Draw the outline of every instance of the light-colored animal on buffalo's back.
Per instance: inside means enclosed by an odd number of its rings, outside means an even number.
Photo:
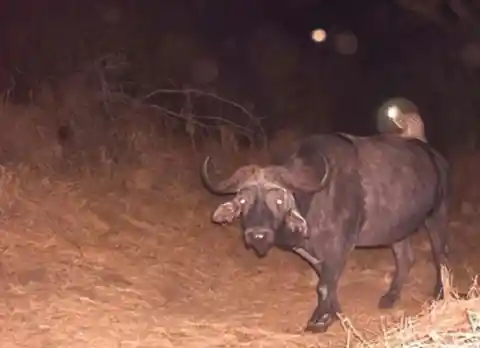
[[[381,107],[377,116],[377,127],[380,132],[384,134],[394,134],[401,137],[408,138],[415,138],[427,142],[425,131],[424,123],[415,105],[411,102],[403,98],[395,98],[388,101]]]
[[[387,114],[387,116],[400,130],[399,136],[407,138],[416,138],[423,141],[427,142],[424,129],[424,125],[423,121],[418,113],[402,113],[396,106],[392,106]]]

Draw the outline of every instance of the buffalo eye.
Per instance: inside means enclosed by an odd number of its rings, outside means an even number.
[[[245,198],[241,198],[239,201],[240,204],[242,205],[246,203],[246,199]]]

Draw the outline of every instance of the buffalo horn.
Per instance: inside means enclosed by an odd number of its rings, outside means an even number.
[[[290,170],[282,171],[281,176],[283,181],[298,189],[305,191],[310,192],[318,191],[324,188],[329,178],[330,174],[330,167],[328,162],[324,156],[321,156],[324,164],[324,174],[321,180],[318,180],[317,173],[314,169],[309,166],[304,165],[303,163],[297,164]]]
[[[237,193],[239,188],[241,184],[259,168],[257,165],[249,165],[241,167],[234,172],[230,177],[220,182],[214,183],[210,180],[208,172],[208,167],[211,157],[208,156],[205,160],[202,167],[201,174],[202,179],[205,185],[212,193],[220,195],[226,195],[233,194]]]

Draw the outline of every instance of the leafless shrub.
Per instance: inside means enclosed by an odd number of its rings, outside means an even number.
[[[266,135],[261,124],[261,120],[252,114],[246,107],[212,93],[194,89],[175,90],[169,89],[158,89],[141,98],[143,102],[154,96],[160,94],[175,94],[184,96],[184,102],[181,110],[177,111],[172,110],[165,107],[153,104],[147,104],[150,108],[160,111],[164,116],[182,120],[184,124],[185,131],[191,139],[192,145],[195,150],[195,139],[198,134],[201,137],[211,134],[211,130],[216,130],[220,137],[221,146],[238,150],[238,138],[242,137],[247,139],[251,145],[255,144],[255,132],[259,132],[264,148],[266,145]],[[220,103],[229,105],[235,110],[239,111],[243,119],[242,125],[228,119],[228,117],[222,117],[222,115],[200,115],[195,113],[195,104],[196,98],[208,98]]]
[[[111,179],[121,163],[148,165],[149,154],[164,152],[166,141],[173,147],[179,135],[189,142],[195,153],[206,142],[217,142],[225,152],[238,152],[243,142],[247,142],[250,148],[255,147],[258,137],[266,147],[266,136],[259,119],[247,107],[213,93],[192,88],[180,89],[159,89],[139,98],[123,91],[123,75],[130,65],[122,54],[110,54],[84,65],[62,79],[50,79],[33,93],[33,103],[30,107],[14,106],[5,101],[0,108],[7,108],[3,118],[0,113],[0,123],[5,134],[3,142],[2,162],[7,161],[36,163],[40,166],[73,171],[84,170],[87,177],[101,175]],[[24,139],[21,143],[14,139]]]

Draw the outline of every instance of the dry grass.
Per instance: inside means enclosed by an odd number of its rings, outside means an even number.
[[[369,341],[365,340],[360,332],[351,326],[347,319],[342,318],[343,324],[349,334],[349,344],[354,336],[360,342],[354,347],[369,348],[400,347],[409,348],[425,348],[464,347],[480,347],[480,299],[478,295],[478,287],[476,278],[471,289],[465,298],[461,298],[453,287],[451,273],[444,267],[442,275],[446,285],[446,296],[444,300],[434,302],[426,306],[420,314],[409,317],[403,317],[398,323],[390,324],[388,329],[384,329],[380,337]]]
[[[339,323],[323,335],[305,334],[303,327],[314,305],[315,296],[311,270],[294,255],[275,251],[266,259],[259,260],[245,250],[235,227],[224,228],[210,224],[211,210],[221,200],[207,194],[201,186],[197,168],[206,150],[227,170],[246,161],[265,161],[265,154],[247,150],[234,156],[221,150],[216,142],[205,145],[201,152],[195,153],[190,144],[166,135],[152,125],[150,115],[141,115],[142,108],[128,106],[117,109],[117,122],[104,125],[96,119],[98,110],[94,105],[73,106],[76,116],[60,107],[57,111],[43,107],[15,106],[4,103],[0,110],[1,137],[0,198],[0,246],[1,256],[0,307],[1,347],[57,348],[164,347],[346,347],[348,337]],[[359,252],[349,263],[341,282],[340,295],[346,315],[366,340],[382,333],[381,316],[396,318],[416,313],[431,291],[432,269],[428,261],[429,255],[421,241],[417,245],[417,262],[405,291],[405,297],[396,309],[382,313],[376,309],[376,302],[386,287],[392,264],[387,251]],[[55,131],[71,115],[75,134],[71,142],[59,142]],[[451,301],[444,306],[473,306],[473,299],[466,303]],[[452,227],[462,233],[467,228],[460,223]]]
[[[293,342],[301,348],[302,337],[298,334],[278,333],[245,324],[255,314],[239,313],[228,314],[228,320],[204,318],[202,313],[222,297],[219,287],[223,281],[232,282],[233,261],[221,265],[221,259],[210,259],[200,256],[201,251],[211,252],[220,247],[215,241],[209,245],[193,232],[201,233],[207,226],[207,219],[198,220],[199,215],[191,211],[203,205],[202,199],[184,188],[173,185],[152,195],[141,190],[98,192],[101,188],[94,182],[55,182],[38,175],[26,166],[13,169],[4,169],[0,184],[2,195],[1,245],[3,278],[1,293],[2,347],[156,347],[241,346],[245,344],[253,346],[282,346]],[[185,312],[192,304],[195,309],[191,313]],[[200,293],[200,298],[192,300],[196,293]]]

